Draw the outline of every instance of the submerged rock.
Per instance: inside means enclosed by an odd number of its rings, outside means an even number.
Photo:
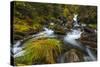
[[[78,62],[83,61],[83,54],[79,51],[75,49],[72,49],[70,50],[64,54],[64,62]]]

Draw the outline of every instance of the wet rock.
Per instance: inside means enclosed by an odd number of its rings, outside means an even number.
[[[64,29],[64,28],[60,26],[56,26],[54,30],[55,30],[55,34],[66,34],[66,29]]]
[[[16,40],[20,40],[24,38],[25,34],[24,32],[20,32],[16,31],[17,32],[14,31],[13,35],[13,39]]]
[[[79,62],[83,61],[83,56],[82,52],[79,51],[75,49],[72,49],[70,50],[64,54],[64,62]]]
[[[95,33],[95,30],[91,28],[87,27],[84,27],[84,31],[88,33]]]
[[[14,31],[14,34],[22,36],[25,36],[25,33],[23,32]]]
[[[64,26],[65,26],[65,25],[67,22],[67,18],[63,16],[59,16],[58,19],[60,20],[60,24]]]
[[[68,30],[72,29],[72,21],[68,21],[66,25],[67,29]]]
[[[84,31],[81,35],[80,40],[82,44],[91,48],[97,48],[97,33],[94,32],[94,30],[88,28],[84,28]]]
[[[97,35],[94,33],[87,33],[83,32],[81,35],[81,39],[80,37],[81,40],[90,41],[96,42],[97,40]]]
[[[85,46],[89,46],[91,48],[97,48],[97,43],[89,41],[81,41]]]
[[[23,36],[17,35],[13,35],[14,40],[19,40],[23,39]]]
[[[41,31],[42,31],[42,27],[41,29],[37,29],[35,30],[31,29],[27,31],[22,32],[20,31],[14,31],[13,35],[13,39],[16,40],[22,40],[27,37],[31,35],[36,34]]]

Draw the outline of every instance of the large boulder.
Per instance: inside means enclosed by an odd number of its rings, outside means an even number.
[[[75,49],[72,49],[68,51],[64,54],[64,62],[79,62],[83,61],[83,56],[82,52]]]
[[[82,44],[91,48],[97,48],[97,35],[96,31],[95,33],[93,29],[85,28],[83,33],[81,35],[80,40]]]

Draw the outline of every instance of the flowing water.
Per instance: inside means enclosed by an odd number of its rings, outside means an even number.
[[[67,34],[64,38],[64,40],[65,42],[70,44],[70,45],[78,48],[82,50],[87,53],[88,57],[84,57],[86,58],[85,59],[87,58],[88,61],[88,59],[94,61],[96,60],[96,59],[95,55],[93,53],[90,49],[90,48],[83,46],[82,47],[80,43],[75,40],[78,39],[79,39],[81,35],[82,32],[79,30],[73,29],[75,30],[73,30]],[[84,50],[84,48],[85,48],[85,49]]]
[[[21,41],[18,41],[14,44],[13,49],[14,47],[13,52],[15,54],[22,50],[22,48],[18,46],[21,44]]]
[[[77,17],[79,15],[75,14],[74,13],[74,18],[73,19],[74,23],[73,23],[76,28],[77,25],[77,27],[81,25],[78,24]]]
[[[77,29],[70,31],[72,32],[66,33],[68,34],[64,37],[64,41],[71,44],[71,45],[75,46],[80,47],[80,46],[76,40],[77,39],[79,39],[81,35],[82,32],[79,30],[75,30]]]
[[[75,40],[78,39],[82,36],[81,35],[82,32],[80,28],[78,28],[76,27],[80,25],[78,24],[77,20],[77,16],[79,15],[75,14],[74,15],[73,21],[74,19],[73,25],[74,23],[73,29],[71,29],[71,32],[67,33],[68,34],[64,37],[64,41],[71,44],[71,45],[76,46],[80,48],[81,48],[81,47],[77,41]],[[77,28],[77,29],[76,30],[76,28]]]
[[[73,20],[74,20],[74,23],[73,24],[74,24],[74,26],[73,29],[72,28],[70,32],[67,32],[67,34],[66,35],[64,35],[65,37],[63,38],[64,39],[64,42],[69,43],[72,46],[79,48],[83,50],[84,47],[83,46],[81,46],[81,44],[75,40],[79,39],[81,37],[81,33],[82,33],[81,29],[76,27],[79,27],[80,25],[78,24],[78,22],[77,22],[77,17],[78,15],[75,14]],[[36,38],[40,38],[40,37],[57,37],[55,36],[54,31],[45,27],[43,29],[44,29],[44,31],[40,32],[37,34],[32,35],[32,38],[36,39]],[[23,47],[20,46],[18,46],[21,45],[21,43],[23,40],[20,40],[15,43],[13,48],[14,57],[19,57],[19,56],[22,56],[25,51],[22,50]],[[93,55],[92,51],[89,48],[86,47],[84,50],[89,55],[84,57],[84,60],[89,59],[89,60],[96,60],[95,56]],[[62,58],[60,62],[65,62],[63,61],[63,56],[60,57]],[[85,24],[83,26],[85,26]],[[77,28],[77,29],[76,28]]]
[[[37,38],[48,37],[55,37],[54,32],[53,30],[46,28],[42,28],[45,30],[37,34],[32,35],[32,36],[35,40]],[[23,40],[20,40],[16,42],[13,47],[13,50],[12,50],[14,54],[14,57],[17,57],[22,56],[25,51],[21,50],[24,48],[21,46],[20,46]]]
[[[32,35],[32,37],[54,37],[54,31],[45,27],[43,29],[45,30],[41,32],[40,33]]]
[[[64,36],[64,41],[68,43],[73,46],[77,47],[81,49],[87,53],[89,57],[84,57],[90,60],[94,60],[92,61],[96,60],[96,58],[91,50],[87,47],[83,46],[81,46],[81,43],[77,42],[76,39],[79,39],[81,36],[82,31],[81,30],[81,29],[76,27],[80,26],[77,22],[77,15],[75,14],[73,19],[74,21],[74,26],[72,30],[70,31],[72,32],[67,33],[65,37]],[[85,26],[87,25],[83,24],[81,25]],[[85,47],[85,49],[83,48]]]

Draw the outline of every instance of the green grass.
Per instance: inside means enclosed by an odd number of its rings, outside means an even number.
[[[27,44],[24,49],[26,51],[24,55],[24,56],[19,57],[15,58],[15,61],[17,65],[20,64],[24,64],[28,65],[35,64],[43,64],[44,63],[49,64],[56,63],[56,60],[59,55],[61,52],[61,44],[59,40],[55,39],[40,39],[42,40],[37,40],[30,43],[32,44]]]

